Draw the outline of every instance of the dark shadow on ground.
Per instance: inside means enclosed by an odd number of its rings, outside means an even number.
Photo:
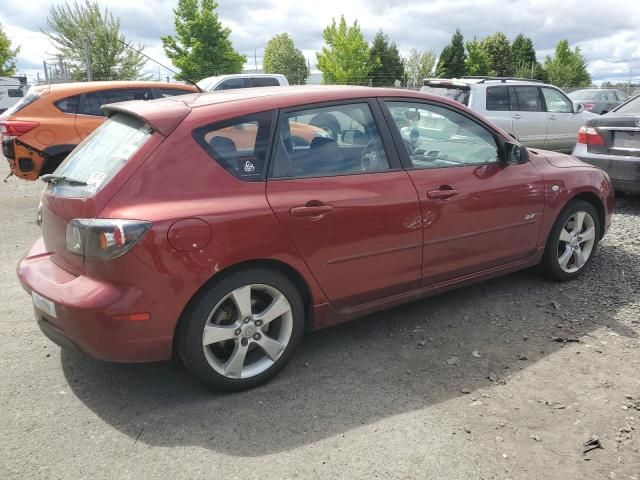
[[[551,337],[580,338],[589,342],[588,333],[603,326],[628,337],[636,336],[632,330],[614,319],[617,312],[627,304],[637,300],[640,290],[640,259],[622,246],[605,241],[601,246],[590,271],[576,281],[564,284],[547,281],[529,270],[454,291],[380,313],[341,326],[308,335],[289,366],[273,382],[252,391],[230,395],[209,391],[190,377],[178,363],[124,365],[101,363],[68,351],[61,352],[61,365],[74,394],[103,420],[140,443],[163,446],[197,445],[234,456],[258,456],[291,449],[342,433],[380,419],[433,405],[461,395],[461,388],[473,390],[490,385],[489,372],[495,373],[499,382],[564,347]],[[640,215],[640,202],[625,199],[623,209],[628,214]],[[459,360],[456,366],[446,362],[456,354]],[[483,357],[475,358],[471,352],[477,350]]]

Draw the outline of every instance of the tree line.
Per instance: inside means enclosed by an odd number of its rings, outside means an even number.
[[[433,48],[419,50],[414,48],[403,58],[394,42],[380,29],[369,44],[356,20],[348,25],[343,15],[339,20],[334,19],[323,31],[324,46],[316,55],[316,63],[325,83],[388,86],[398,84],[416,88],[427,77],[454,78],[468,76],[507,76],[543,80],[564,88],[588,86],[591,82],[586,61],[579,48],[570,49],[567,39],[559,41],[553,56],[548,56],[540,63],[531,39],[520,34],[511,42],[503,32],[466,41],[458,29],[438,56]],[[96,0],[80,2],[51,6],[43,31],[68,62],[73,80],[86,80],[89,62],[95,80],[119,80],[141,78],[146,61],[143,45],[134,45],[120,33],[120,22],[106,8],[102,9]],[[235,50],[230,39],[231,30],[223,25],[216,12],[218,5],[214,0],[178,0],[174,13],[175,34],[161,36],[164,51],[178,71],[178,77],[194,82],[209,76],[241,72],[248,58]],[[309,75],[309,63],[287,32],[270,38],[264,49],[263,66],[264,73],[283,73],[291,84],[305,83]],[[0,26],[0,75],[14,74],[18,48],[14,48]]]

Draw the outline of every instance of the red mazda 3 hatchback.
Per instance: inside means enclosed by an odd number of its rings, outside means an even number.
[[[37,321],[45,335],[57,343],[107,361],[128,362],[166,360],[175,352],[194,375],[218,389],[236,390],[254,387],[275,375],[290,360],[305,331],[318,329],[444,290],[536,265],[558,280],[570,280],[581,274],[593,259],[597,245],[612,221],[613,191],[607,174],[568,155],[524,148],[496,126],[456,102],[412,91],[350,87],[302,87],[240,90],[116,104],[104,108],[110,119],[79,145],[46,181],[40,208],[42,235],[18,266],[18,275],[25,290],[32,295]]]

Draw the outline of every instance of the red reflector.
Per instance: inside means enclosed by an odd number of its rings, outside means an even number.
[[[137,313],[131,314],[117,315],[111,316],[112,319],[118,321],[143,321],[150,320],[150,314],[146,312],[142,313]]]
[[[39,122],[31,121],[22,121],[8,120],[0,121],[0,132],[5,135],[10,136],[19,136],[28,132],[38,126],[39,126]]]
[[[597,130],[591,127],[582,126],[578,133],[577,139],[577,143],[581,144],[594,145],[604,145],[604,140]]]

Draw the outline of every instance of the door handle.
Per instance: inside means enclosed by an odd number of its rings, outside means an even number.
[[[556,116],[552,115],[548,117],[550,121],[551,120],[556,120]]]
[[[303,206],[293,207],[290,210],[290,215],[297,217],[317,217],[323,215],[332,211],[334,207],[330,205],[307,205]]]
[[[426,196],[431,199],[445,200],[454,196],[458,195],[459,191],[451,188],[445,189],[447,188],[440,188],[440,189],[428,191]]]
[[[519,114],[516,114],[512,115],[512,118],[516,119],[520,119],[521,117],[521,115]]]

